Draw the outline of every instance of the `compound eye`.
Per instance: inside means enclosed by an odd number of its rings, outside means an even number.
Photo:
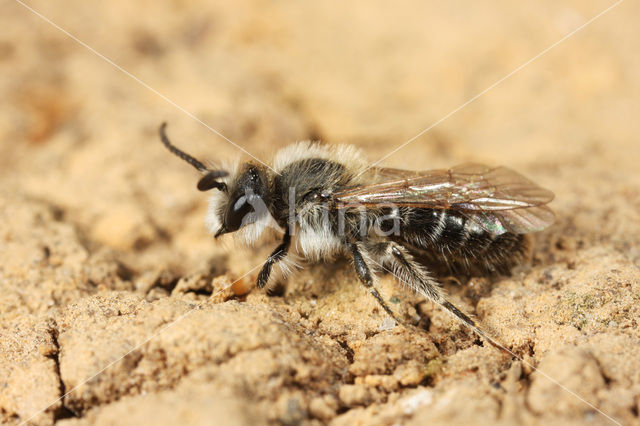
[[[251,214],[254,210],[250,203],[249,203],[246,195],[242,195],[233,202],[229,207],[226,214],[225,223],[225,227],[228,232],[232,232],[238,230],[244,225],[250,223],[250,219],[247,215]]]

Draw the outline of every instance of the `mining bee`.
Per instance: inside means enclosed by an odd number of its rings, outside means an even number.
[[[505,167],[493,168],[477,164],[465,164],[446,170],[411,171],[391,168],[369,167],[360,151],[352,146],[302,142],[288,146],[277,152],[270,166],[250,161],[236,164],[223,169],[212,169],[174,146],[167,137],[164,122],[160,128],[160,139],[170,151],[193,166],[203,174],[197,185],[200,191],[213,190],[206,219],[207,228],[217,237],[232,232],[246,243],[253,244],[268,227],[281,231],[282,241],[265,262],[257,278],[257,287],[262,288],[269,283],[274,269],[285,271],[290,268],[292,257],[296,255],[311,261],[328,260],[340,255],[349,257],[361,282],[391,317],[400,322],[376,289],[376,272],[387,270],[415,291],[442,307],[489,342],[495,343],[471,318],[447,300],[438,283],[425,265],[430,262],[468,271],[507,272],[523,259],[528,244],[524,234],[543,230],[554,222],[554,213],[545,205],[553,199],[553,193],[538,186],[519,174]]]

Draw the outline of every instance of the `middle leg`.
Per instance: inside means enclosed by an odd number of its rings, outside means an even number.
[[[352,255],[355,269],[361,282],[377,300],[382,307],[398,324],[402,323],[401,321],[389,307],[377,290],[374,284],[374,278],[367,260],[370,262],[368,253],[364,250],[364,246],[357,243],[351,243],[350,248]]]

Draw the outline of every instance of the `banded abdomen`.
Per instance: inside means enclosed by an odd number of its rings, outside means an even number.
[[[485,270],[506,273],[521,260],[526,250],[527,241],[524,235],[512,233],[494,234],[487,231],[474,221],[453,210],[416,208],[404,208],[399,211],[401,217],[400,234],[393,238],[425,253],[436,262],[446,264],[451,273],[461,268],[467,272],[478,268]]]

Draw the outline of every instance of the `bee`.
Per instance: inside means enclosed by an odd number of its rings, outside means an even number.
[[[286,271],[296,255],[313,262],[345,256],[351,259],[359,280],[389,315],[400,324],[399,320],[378,292],[376,282],[377,273],[385,269],[416,292],[443,308],[490,343],[496,343],[470,317],[447,300],[440,285],[426,265],[429,261],[468,271],[479,270],[506,273],[523,259],[528,247],[526,234],[543,230],[554,222],[554,213],[545,205],[553,199],[553,193],[538,186],[521,175],[505,167],[489,167],[477,164],[465,164],[446,170],[411,171],[391,168],[369,167],[361,151],[352,146],[300,142],[278,150],[270,166],[250,161],[219,169],[206,167],[203,163],[174,146],[166,135],[166,122],[160,126],[160,139],[169,150],[203,174],[196,186],[201,191],[213,190],[205,223],[215,238],[231,232],[250,245],[255,243],[267,228],[279,229],[283,240],[266,260],[257,278],[257,288],[263,288],[271,281],[274,270]]]

